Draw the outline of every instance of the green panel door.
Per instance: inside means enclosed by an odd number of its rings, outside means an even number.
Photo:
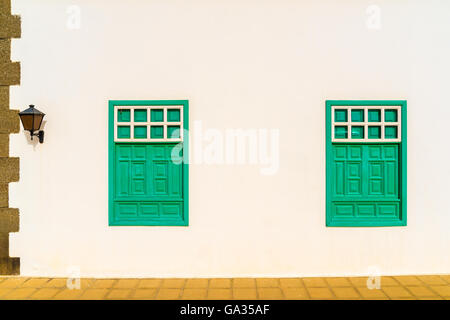
[[[389,226],[406,225],[406,219],[406,124],[402,125],[401,120],[405,123],[405,111],[406,103],[393,101],[328,101],[327,107],[327,226]],[[403,133],[397,134],[397,130]]]
[[[398,220],[400,211],[399,208],[400,200],[398,191],[399,185],[399,166],[398,145],[386,145],[376,144],[374,145],[333,145],[333,157],[332,174],[335,178],[333,185],[332,208],[332,212],[335,222],[360,219],[366,221],[372,218],[380,217]]]
[[[109,221],[110,225],[137,225],[183,226],[188,224],[187,207],[187,164],[182,161],[188,146],[179,128],[186,128],[187,122],[187,101],[111,101],[110,106],[110,114],[112,118],[110,136],[110,206]]]

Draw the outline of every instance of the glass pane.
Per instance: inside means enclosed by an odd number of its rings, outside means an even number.
[[[353,109],[355,110],[351,110],[351,121],[354,122],[364,122],[364,110],[360,109]]]
[[[368,138],[371,139],[380,139],[381,137],[381,127],[379,126],[372,126],[368,128]]]
[[[168,138],[180,138],[180,126],[168,126],[168,133],[167,131]]]
[[[119,109],[118,112],[118,122],[130,122],[130,109]]]
[[[343,139],[347,138],[347,126],[335,126],[335,138],[338,139]]]
[[[381,120],[381,113],[379,109],[373,110],[369,109],[368,112],[368,121],[371,122],[380,122]]]
[[[335,117],[334,121],[337,122],[347,122],[347,109],[335,109]]]
[[[363,139],[364,137],[364,127],[362,126],[352,126],[352,128],[351,135],[352,139]]]
[[[396,139],[398,137],[397,126],[386,126],[385,129],[385,138],[388,139]]]
[[[22,124],[25,130],[35,130],[35,128],[33,126],[34,115],[30,114],[25,114],[27,115],[21,115],[20,118],[22,122]]]
[[[130,126],[118,126],[117,129],[118,130],[117,134],[118,138],[130,138]]]
[[[154,122],[162,122],[164,121],[163,116],[163,109],[152,109],[151,112],[151,121]]]
[[[147,126],[135,126],[134,129],[134,138],[139,139],[143,139],[147,138]]]
[[[151,126],[151,138],[156,139],[164,138],[164,133],[163,126]]]
[[[138,109],[134,110],[134,122],[147,122],[147,110],[145,109]]]
[[[168,109],[167,112],[167,116],[168,122],[179,122],[180,120],[180,110],[178,109]]]
[[[398,121],[397,114],[397,110],[392,110],[388,109],[390,110],[385,110],[385,122],[396,122]]]

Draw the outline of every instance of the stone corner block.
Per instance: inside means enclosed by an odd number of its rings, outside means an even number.
[[[18,232],[19,230],[19,210],[14,208],[0,208],[0,233],[3,232]]]
[[[19,181],[19,164],[20,166],[19,158],[15,157],[16,158],[0,158],[0,183],[6,183]]]
[[[4,13],[0,12],[0,38],[20,38],[21,36],[21,20],[20,16],[16,15],[12,15],[9,13]]]
[[[20,73],[21,69],[20,66],[20,62],[8,62],[4,63],[0,63],[0,85],[4,85],[8,86],[13,85],[19,85],[20,83]]]

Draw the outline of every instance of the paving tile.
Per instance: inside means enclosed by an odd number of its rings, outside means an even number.
[[[378,300],[383,299],[381,300],[389,299],[387,295],[380,289],[369,289],[365,287],[357,287],[357,290],[364,299],[371,300]]]
[[[382,289],[391,299],[404,298],[408,298],[413,296],[403,287],[397,286],[393,286],[391,287],[383,287]]]
[[[161,286],[162,280],[163,279],[143,279],[139,282],[138,287],[139,288],[157,288]]]
[[[86,289],[90,288],[93,283],[94,283],[95,279],[87,278],[81,278],[79,284],[80,282],[80,288],[78,289]]]
[[[49,282],[50,279],[48,278],[32,278],[20,284],[20,287],[23,288],[38,288],[42,287],[45,283]]]
[[[406,288],[416,297],[437,297],[437,294],[432,291],[426,287],[422,286],[407,286]]]
[[[392,277],[386,276],[382,276],[381,279],[381,287],[390,286],[398,286],[400,285],[398,281],[397,281]]]
[[[110,290],[106,297],[106,299],[117,300],[121,300],[129,298],[132,292],[132,290],[130,289],[114,289]]]
[[[114,285],[113,287],[117,289],[127,289],[136,288],[140,280],[138,279],[119,279]]]
[[[195,288],[191,289],[187,288],[188,289],[184,289],[182,295],[181,299],[190,300],[201,300],[206,299],[207,295],[207,289],[205,288]]]
[[[34,293],[32,294],[31,299],[42,300],[47,300],[52,298],[60,291],[59,289],[51,288],[41,288],[43,289],[39,289]]]
[[[297,278],[281,278],[283,279],[279,279],[280,285],[280,287],[285,288],[296,288],[303,287],[303,283],[301,279]]]
[[[14,289],[12,288],[0,288],[0,299],[8,293],[12,291]]]
[[[210,288],[208,291],[207,298],[213,300],[228,300],[232,299],[232,290],[230,289],[218,289]],[[211,281],[213,280],[212,278]]]
[[[307,288],[308,292],[312,300],[313,299],[321,299],[319,300],[326,299],[333,299],[334,297],[332,293],[329,288]]]
[[[302,278],[303,282],[307,288],[323,287],[327,287],[328,286],[324,278]]]
[[[430,286],[430,289],[437,293],[441,296],[446,298],[449,297],[450,297],[450,285],[445,285],[443,286]]]
[[[193,289],[196,288],[208,288],[209,279],[187,279],[185,286],[185,288]]]
[[[51,280],[43,284],[42,287],[51,288],[66,288],[67,284],[67,279],[65,278],[54,278],[56,279],[51,279]]]
[[[168,288],[179,289],[183,288],[186,281],[185,279],[163,279],[163,281],[161,285],[161,288]]]
[[[231,279],[226,279],[214,278],[216,279],[211,279],[209,285],[210,288],[231,288]]]
[[[275,288],[280,287],[280,284],[279,279],[275,278],[258,278],[257,277],[256,282],[257,287],[264,288]]]
[[[327,283],[332,287],[351,287],[352,285],[350,281],[347,278],[343,277],[337,277],[335,278],[325,278]]]
[[[66,290],[61,291],[54,296],[53,299],[54,300],[73,300],[78,298],[85,292],[81,290],[72,289],[74,290],[64,289]]]
[[[257,293],[255,288],[237,288],[233,289],[233,298],[237,300],[248,300],[257,299]]]
[[[117,280],[113,279],[98,279],[92,283],[91,288],[97,288],[95,289],[106,288],[112,288],[114,284]]]
[[[207,299],[212,300],[230,300],[232,297],[232,293],[231,289],[208,289],[208,292]]]
[[[279,300],[283,299],[283,294],[280,288],[260,288],[259,287],[258,292],[259,299],[266,300]]]
[[[84,291],[84,292],[80,297],[80,299],[87,300],[99,300],[104,299],[109,290],[105,289],[88,289]]]
[[[305,288],[301,288],[297,287],[298,288],[283,288],[282,290],[286,299],[293,300],[297,300],[301,299],[302,300],[309,299],[309,296]]]
[[[401,284],[405,286],[422,286],[423,284],[417,277],[413,276],[395,276],[394,279],[398,281]]]
[[[132,299],[145,300],[155,299],[157,291],[157,289],[137,289],[132,296]]]
[[[428,276],[418,276],[419,279],[425,283],[429,285],[447,285],[446,281],[444,279],[437,275],[430,275]]]
[[[236,278],[232,280],[233,288],[255,288],[256,286],[256,282],[254,278]]]
[[[368,277],[348,277],[349,281],[356,287],[366,287],[367,289],[367,283]]]
[[[350,287],[335,287],[337,288],[332,288],[332,290],[338,299],[359,299],[361,298],[359,294],[354,288]]]
[[[23,283],[29,279],[30,278],[25,278],[15,277],[13,278],[8,278],[1,282],[0,284],[0,288],[15,288],[19,286]]]
[[[9,293],[5,295],[2,299],[8,299],[6,300],[12,299],[16,300],[25,299],[31,296],[31,294],[35,292],[37,290],[34,288],[19,288],[14,290],[13,290]]]
[[[163,288],[161,289],[160,289],[156,296],[156,299],[161,300],[176,300],[180,298],[182,289],[173,289]]]

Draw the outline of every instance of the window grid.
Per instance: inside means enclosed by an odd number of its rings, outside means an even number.
[[[179,142],[183,141],[183,105],[171,106],[165,106],[153,105],[151,106],[114,106],[114,141],[117,142]],[[142,122],[134,122],[134,110],[147,110],[146,119],[148,121]],[[163,126],[163,138],[151,138],[151,126]],[[180,117],[179,121],[168,121],[167,116],[169,109],[178,109],[180,112]],[[134,130],[135,126],[146,126],[147,138],[135,138],[135,132]],[[130,138],[118,138],[118,127],[125,126],[130,127]],[[163,121],[157,122],[155,121],[151,122],[151,116],[152,110],[163,110]],[[118,115],[120,110],[129,110],[130,114],[130,121],[124,122],[118,122]],[[175,138],[167,137],[168,130],[167,129],[168,126],[179,126],[179,137]]]
[[[352,142],[356,143],[365,142],[401,142],[401,106],[332,106],[332,142]],[[364,117],[364,121],[360,122],[353,122],[351,118],[352,110],[363,110]],[[385,110],[396,110],[397,118],[397,122],[385,122]],[[352,126],[363,127],[364,129],[364,135],[362,139],[352,138]],[[345,122],[335,122],[335,110],[346,110],[347,117]],[[380,110],[380,122],[369,122],[369,110]],[[335,127],[346,127],[347,131],[347,138],[335,138]],[[385,138],[385,127],[395,127],[397,131],[397,138]],[[380,127],[380,138],[369,138],[369,127],[374,127]]]

